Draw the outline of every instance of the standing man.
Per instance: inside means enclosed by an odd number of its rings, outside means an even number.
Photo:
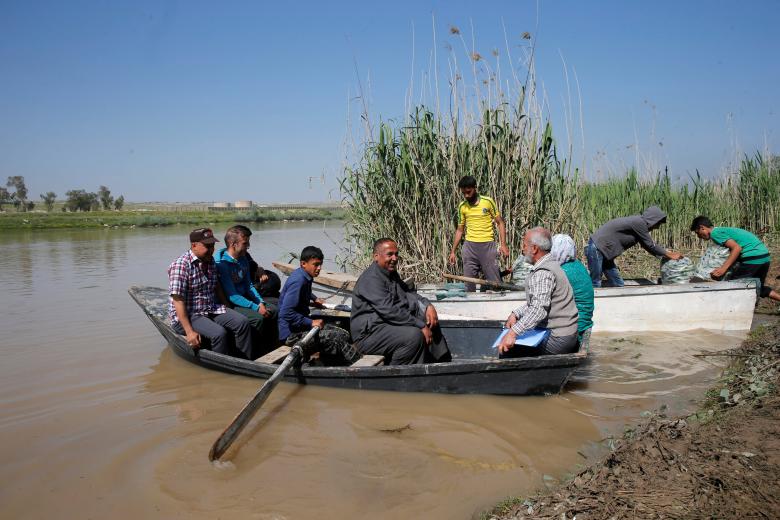
[[[510,329],[499,344],[499,357],[516,357],[528,355],[575,353],[579,348],[578,331],[578,309],[575,302],[573,289],[566,275],[558,263],[551,255],[552,243],[550,232],[546,228],[537,227],[527,231],[523,238],[522,252],[527,262],[534,265],[526,280],[526,303],[514,310],[507,319],[505,327]],[[537,347],[523,347],[514,345],[517,336],[538,327],[549,329],[551,334]]]
[[[498,210],[495,202],[492,198],[478,194],[476,180],[473,176],[464,176],[459,180],[458,187],[465,200],[458,206],[459,221],[449,256],[450,264],[456,264],[456,249],[462,238],[465,230],[465,238],[462,253],[464,276],[477,277],[481,270],[486,280],[501,282],[501,276],[496,257],[496,247],[494,231],[494,222],[498,230],[500,244],[499,251],[501,256],[508,257],[509,251],[506,241],[506,230],[505,223]],[[474,283],[466,282],[466,291],[475,291],[476,287]]]
[[[276,307],[266,303],[252,283],[248,253],[252,231],[244,225],[236,225],[227,230],[225,236],[225,248],[220,249],[214,257],[219,275],[220,284],[229,302],[230,307],[247,318],[252,331],[253,342],[255,349],[250,358],[254,359],[265,351],[275,350],[277,341],[276,312]]]
[[[411,291],[397,273],[398,247],[394,239],[382,238],[375,241],[373,249],[373,263],[360,275],[353,291],[350,330],[358,350],[365,354],[383,355],[387,365],[413,364],[451,361],[451,355],[438,324],[438,317],[435,309],[428,300]]]
[[[642,214],[612,219],[601,226],[591,237],[585,249],[585,253],[592,282],[594,288],[601,287],[603,273],[612,287],[624,287],[624,282],[614,260],[626,250],[638,243],[648,252],[653,255],[674,260],[678,260],[683,257],[680,253],[669,251],[654,242],[649,232],[658,228],[666,221],[667,215],[656,206],[650,206]]]
[[[226,299],[218,282],[217,269],[213,260],[213,254],[216,240],[211,229],[199,228],[190,233],[191,248],[172,263],[168,268],[170,301],[169,306],[169,315],[174,331],[185,336],[188,344],[194,349],[202,348],[202,335],[209,340],[213,351],[223,354],[229,354],[230,340],[228,331],[235,333],[235,346],[248,359],[252,353],[252,346],[250,328],[247,318],[225,306]]]
[[[720,279],[733,267],[731,279],[756,278],[760,279],[759,296],[780,301],[780,294],[771,287],[765,284],[770,264],[770,253],[765,244],[757,237],[751,233],[741,228],[715,227],[710,219],[705,216],[698,216],[693,221],[690,228],[700,239],[711,240],[721,246],[727,247],[730,251],[729,256],[721,266],[712,271],[711,277],[716,280]]]

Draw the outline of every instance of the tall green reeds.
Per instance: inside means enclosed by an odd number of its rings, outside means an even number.
[[[394,129],[385,123],[380,126],[378,140],[366,147],[360,164],[347,169],[341,188],[349,200],[347,232],[348,239],[362,254],[355,258],[357,266],[367,263],[371,242],[386,235],[397,240],[406,256],[405,266],[424,278],[439,278],[447,266],[447,256],[457,223],[456,209],[462,198],[456,186],[462,175],[475,175],[481,192],[495,197],[501,213],[510,225],[509,241],[517,247],[520,237],[513,232],[537,224],[559,229],[573,227],[576,213],[576,177],[564,174],[564,167],[558,159],[549,122],[540,130],[524,126],[517,112],[507,113],[508,107],[486,109],[482,117],[482,123],[467,134],[459,134],[426,108],[419,106],[405,127]]]
[[[760,234],[779,229],[780,177],[777,158],[745,157],[737,172],[720,179],[708,179],[697,174],[686,183],[673,183],[667,171],[645,176],[631,168],[625,176],[596,183],[584,183],[571,163],[571,149],[561,159],[550,124],[537,103],[532,46],[526,51],[524,82],[513,69],[511,81],[501,82],[497,51],[495,64],[489,66],[483,56],[463,44],[471,67],[463,74],[453,53],[450,57],[450,105],[445,113],[422,104],[411,108],[404,123],[374,125],[365,107],[361,115],[365,132],[356,163],[346,167],[340,184],[347,206],[346,245],[342,263],[356,271],[369,264],[372,241],[383,236],[396,239],[406,260],[403,268],[421,280],[440,280],[442,272],[448,270],[447,257],[457,223],[456,208],[462,199],[456,185],[463,174],[475,176],[481,193],[494,197],[507,224],[510,249],[517,256],[525,229],[539,224],[573,236],[581,248],[594,230],[611,218],[641,213],[646,206],[657,205],[668,214],[667,224],[655,232],[656,241],[674,249],[691,249],[700,245],[688,228],[695,215],[706,214],[718,225],[742,227]],[[461,36],[453,27],[450,33]]]
[[[577,213],[577,172],[568,161],[559,159],[551,125],[537,103],[531,45],[526,45],[522,77],[513,66],[508,81],[501,78],[500,56],[497,50],[492,51],[491,63],[474,49],[467,46],[458,29],[451,26],[450,32],[463,46],[468,65],[465,69],[458,68],[458,55],[449,47],[449,105],[446,111],[439,110],[438,85],[434,85],[436,109],[422,104],[409,108],[409,114],[402,124],[372,123],[366,108],[362,115],[365,131],[356,164],[346,167],[341,186],[348,208],[346,241],[350,248],[344,260],[353,269],[364,267],[370,260],[371,244],[375,239],[386,236],[396,239],[405,258],[404,268],[414,272],[421,279],[440,279],[442,271],[449,269],[447,258],[457,223],[457,206],[463,200],[456,186],[461,176],[472,175],[477,179],[480,192],[495,198],[502,216],[508,223],[510,248],[518,249],[523,230],[532,225],[544,225],[557,229],[574,227]],[[506,56],[511,61],[510,47],[507,43]]]

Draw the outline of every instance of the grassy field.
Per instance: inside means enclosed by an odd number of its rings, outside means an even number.
[[[156,227],[180,224],[188,224],[195,226],[229,222],[242,223],[255,223],[294,220],[304,220],[313,221],[342,219],[345,215],[344,210],[331,208],[314,209],[306,208],[284,209],[255,209],[251,211],[177,211],[142,208],[117,211],[78,212],[69,213],[55,210],[49,213],[40,211],[26,212],[6,211],[0,214],[0,229],[88,228],[105,227]]]

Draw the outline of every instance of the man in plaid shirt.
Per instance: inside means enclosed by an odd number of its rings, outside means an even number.
[[[235,346],[247,358],[251,358],[252,348],[250,328],[247,318],[223,305],[226,300],[218,281],[217,269],[213,260],[214,247],[217,241],[211,229],[202,228],[191,231],[190,235],[191,249],[175,260],[168,268],[170,301],[168,308],[173,330],[185,336],[188,344],[194,349],[202,348],[202,336],[210,342],[212,351],[224,354],[229,354],[230,342],[229,330],[235,334]]]
[[[499,344],[500,357],[514,357],[545,354],[560,354],[578,351],[579,346],[578,339],[578,311],[574,298],[574,292],[567,277],[555,259],[549,254],[552,246],[551,234],[546,228],[536,227],[526,232],[523,238],[523,255],[534,267],[526,279],[526,303],[511,312],[504,326],[510,329]],[[517,336],[536,328],[550,329],[550,334],[538,347],[523,347],[514,345]]]

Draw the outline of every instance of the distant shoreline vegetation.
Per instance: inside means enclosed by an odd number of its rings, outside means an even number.
[[[302,205],[259,207],[244,210],[224,209],[217,211],[205,209],[192,209],[193,206],[183,206],[125,203],[125,209],[118,211],[65,212],[57,208],[49,212],[37,211],[19,212],[11,210],[0,213],[0,229],[45,229],[118,227],[122,228],[143,227],[161,227],[181,224],[202,225],[220,222],[253,223],[295,221],[315,221],[340,220],[345,218],[345,210],[338,206],[307,207]]]

